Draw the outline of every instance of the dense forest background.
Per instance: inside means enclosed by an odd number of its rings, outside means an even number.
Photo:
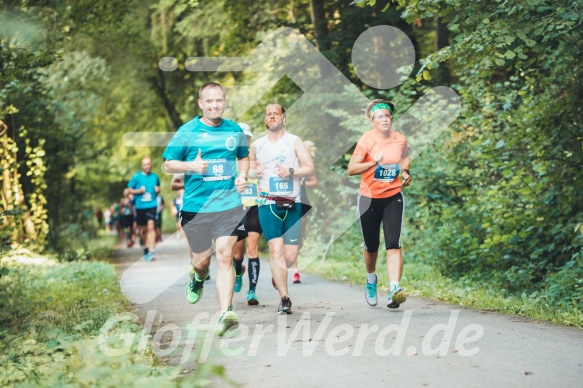
[[[397,119],[431,87],[450,86],[460,96],[462,109],[458,119],[415,159],[411,167],[413,183],[407,190],[405,260],[428,263],[448,277],[486,284],[566,309],[583,309],[583,209],[581,171],[583,164],[583,64],[583,1],[547,0],[501,1],[422,0],[392,1],[277,0],[267,3],[237,0],[186,0],[130,1],[104,0],[50,1],[0,0],[0,131],[3,217],[0,230],[3,246],[20,244],[68,258],[94,234],[93,215],[96,209],[117,200],[145,154],[159,162],[163,147],[127,147],[121,139],[125,132],[172,132],[199,112],[196,103],[198,87],[211,79],[229,86],[253,83],[255,79],[239,72],[196,73],[183,68],[187,57],[247,57],[271,31],[286,25],[302,34],[368,98],[388,98],[397,104]],[[357,75],[351,61],[351,50],[358,37],[371,26],[392,25],[407,34],[415,47],[416,61],[410,77],[397,88],[379,90],[366,85]],[[271,99],[289,106],[303,94],[299,85],[284,77],[241,118],[255,128],[262,128],[262,108]],[[291,131],[318,144],[317,167],[321,179],[338,157],[336,147],[327,147],[315,124],[289,117]],[[335,179],[324,180],[312,195],[319,200],[319,211],[341,220],[347,215],[326,199],[331,191],[352,204],[356,192],[339,186]],[[347,117],[324,93],[315,109],[358,134],[370,129],[363,117]],[[354,226],[335,239],[346,259],[360,260],[361,241]],[[165,72],[157,66],[161,57],[175,57],[180,65],[177,71]],[[333,236],[333,225],[315,224],[310,230]],[[168,186],[170,177],[164,177],[166,199],[172,198]],[[347,158],[341,159],[335,167],[341,169]]]

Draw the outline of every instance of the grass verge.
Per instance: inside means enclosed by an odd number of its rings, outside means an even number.
[[[204,386],[209,382],[208,377],[224,375],[222,367],[206,365],[194,374],[187,376],[181,375],[180,368],[159,365],[151,350],[137,351],[137,340],[125,353],[115,356],[105,354],[100,345],[100,330],[109,317],[129,311],[127,302],[121,293],[115,271],[109,264],[97,261],[67,262],[62,263],[42,257],[35,258],[22,252],[18,252],[2,260],[2,265],[8,268],[8,274],[0,278],[0,386],[154,386],[158,387],[193,386]],[[139,338],[142,328],[135,320],[126,320],[116,325],[106,338],[110,348],[117,349],[127,346],[126,338]]]
[[[483,285],[463,280],[453,280],[443,276],[438,270],[429,265],[417,263],[405,263],[403,276],[401,283],[410,294],[432,298],[465,306],[494,311],[507,314],[514,314],[534,319],[545,320],[561,324],[583,328],[583,313],[577,309],[576,302],[573,309],[563,309],[551,305],[541,298],[532,298],[527,295],[511,295],[504,290],[496,289]],[[364,263],[360,260],[351,260],[341,261],[330,258],[326,260],[318,260],[309,265],[304,271],[332,280],[340,281],[362,286],[365,278]],[[389,284],[387,276],[379,276],[379,288],[388,292]],[[377,265],[378,273],[384,273],[385,262],[380,259]]]

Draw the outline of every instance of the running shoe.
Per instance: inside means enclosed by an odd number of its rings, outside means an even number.
[[[404,289],[400,287],[394,287],[390,292],[388,298],[388,302],[387,307],[390,308],[398,308],[401,304],[405,302],[407,298],[405,294]]]
[[[257,298],[255,294],[255,289],[251,289],[248,291],[247,298],[247,305],[258,305],[259,303]]]
[[[365,298],[367,303],[371,306],[376,306],[378,302],[378,297],[379,297],[377,289],[377,285],[378,279],[375,275],[375,282],[373,283],[368,283],[367,279],[365,294]]]
[[[273,278],[272,279],[272,285],[275,290],[278,290],[277,286]]]
[[[246,270],[246,269],[245,265],[242,265],[242,269],[241,274],[237,275],[235,272],[234,292],[238,293],[239,292],[241,291],[243,283],[243,276]]]
[[[127,248],[132,248],[134,244],[134,241],[130,240],[128,240],[127,244]]]
[[[206,281],[211,280],[210,269],[207,272],[207,276],[205,280]],[[194,270],[195,269],[191,267],[189,274],[190,274],[190,277],[193,277],[195,272]]]
[[[218,336],[223,336],[228,329],[238,327],[239,321],[236,315],[233,311],[227,311],[223,312],[219,320],[219,326],[217,332]]]
[[[152,251],[150,251],[144,255],[144,260],[146,261],[150,261],[155,260],[155,257],[153,249]]]
[[[286,314],[290,314],[292,313],[291,306],[292,308],[292,303],[289,297],[286,296],[281,298],[281,300],[280,304],[278,308],[278,313],[279,315]]]
[[[199,280],[195,272],[190,282],[186,288],[186,298],[189,303],[194,304],[198,302],[201,297],[203,293],[204,280],[208,277],[209,269],[207,269],[207,277],[206,275],[205,279]]]
[[[301,283],[300,276],[299,272],[295,272],[293,276],[293,284],[297,284]]]

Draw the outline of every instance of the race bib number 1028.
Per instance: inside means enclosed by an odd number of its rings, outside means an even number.
[[[385,182],[393,182],[400,173],[400,168],[398,164],[381,164],[376,167],[374,177],[374,181]]]

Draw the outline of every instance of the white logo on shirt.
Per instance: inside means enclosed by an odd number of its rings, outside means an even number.
[[[231,136],[226,140],[225,145],[227,149],[227,150],[232,151],[236,148],[237,143],[235,137]]]

